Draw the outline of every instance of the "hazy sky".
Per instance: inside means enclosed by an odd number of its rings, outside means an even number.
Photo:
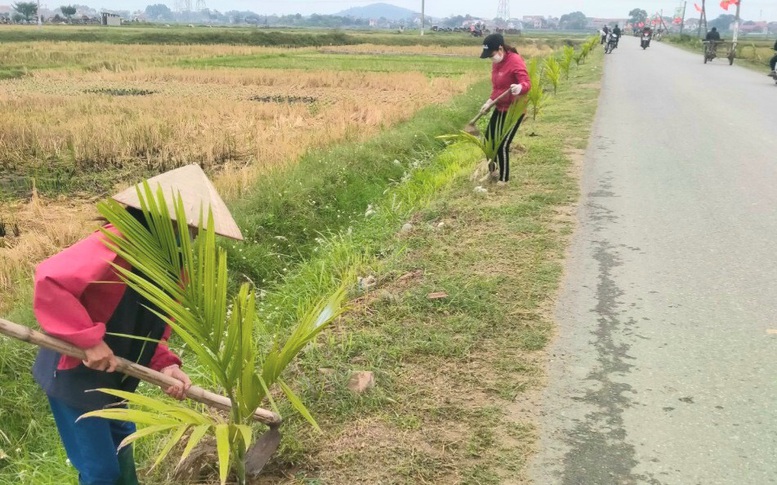
[[[664,15],[672,15],[675,8],[682,5],[682,0],[512,0],[510,3],[511,15],[515,17],[526,15],[550,15],[557,16],[578,10],[591,17],[627,17],[628,12],[634,8],[640,8],[652,13],[657,12],[663,9]],[[286,14],[299,13],[306,15],[313,13],[328,14],[335,13],[350,7],[367,5],[381,0],[276,0],[272,1],[252,0],[205,0],[207,7],[221,11],[234,10],[251,10],[260,14]],[[426,0],[426,13],[436,17],[444,17],[461,14],[470,14],[487,18],[495,18],[499,0]],[[777,0],[742,0],[742,17],[749,20],[777,20]],[[120,0],[97,5],[99,0],[83,0],[83,3],[96,7],[119,9],[143,9],[147,4],[164,3],[173,8],[176,0]],[[419,11],[421,6],[421,0],[382,0],[384,2]],[[725,12],[719,5],[719,0],[708,0],[708,18],[712,19]],[[694,0],[689,0],[686,17],[695,17]],[[728,13],[733,13],[735,8],[730,8]],[[191,0],[194,6],[197,0]],[[700,5],[702,0],[695,0]]]

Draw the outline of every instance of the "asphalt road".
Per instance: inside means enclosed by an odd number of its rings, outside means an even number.
[[[540,426],[540,450],[530,467],[535,484],[682,484],[777,484],[777,168],[777,85],[763,74],[734,66],[723,59],[704,66],[702,56],[655,42],[644,52],[637,38],[627,37],[613,54],[607,56],[600,103],[583,170],[579,223],[567,260],[566,275],[557,308],[558,337],[550,349],[551,361]]]

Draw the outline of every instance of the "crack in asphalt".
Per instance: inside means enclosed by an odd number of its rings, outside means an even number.
[[[633,469],[638,465],[634,446],[626,442],[626,431],[623,418],[624,409],[630,407],[632,402],[628,395],[635,392],[630,385],[614,380],[616,376],[629,373],[633,365],[628,363],[630,345],[623,343],[617,344],[613,337],[634,321],[622,322],[618,311],[620,304],[618,299],[625,293],[619,288],[612,271],[622,263],[616,248],[609,241],[592,241],[594,258],[598,263],[599,280],[596,291],[596,305],[591,311],[598,316],[592,345],[596,352],[599,366],[586,377],[587,389],[585,396],[577,399],[595,408],[570,431],[566,439],[569,449],[564,458],[563,485],[611,484],[626,485],[641,483],[661,485],[655,478],[633,474]],[[592,221],[596,224],[593,232],[599,232],[604,224],[612,224],[617,220],[612,211],[601,205],[589,203]],[[589,198],[616,197],[606,179],[597,191],[589,194]]]

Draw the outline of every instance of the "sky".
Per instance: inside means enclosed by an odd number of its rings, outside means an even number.
[[[671,16],[676,8],[683,5],[683,0],[510,0],[510,15],[517,18],[526,15],[560,16],[578,10],[590,17],[621,18],[628,18],[628,12],[634,8],[641,8],[652,14],[663,9],[664,15]],[[250,10],[260,14],[332,14],[354,6],[363,6],[380,1],[417,11],[421,11],[421,0],[212,0],[205,0],[208,8],[224,11],[233,10]],[[427,14],[436,17],[444,17],[469,14],[485,18],[496,18],[499,0],[425,0]],[[741,17],[747,20],[777,20],[777,0],[741,0],[742,4]],[[98,7],[118,9],[143,10],[147,4],[164,3],[173,8],[176,0],[118,0]],[[718,0],[707,0],[708,20],[726,12],[719,6]],[[695,17],[694,1],[700,5],[702,0],[689,0],[686,11],[686,17]],[[84,3],[97,8],[97,0],[84,0],[76,3]],[[734,13],[735,8],[730,8],[728,13]],[[197,0],[191,0],[194,6]]]

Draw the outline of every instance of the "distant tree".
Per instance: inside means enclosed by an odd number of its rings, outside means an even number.
[[[588,23],[588,20],[585,14],[579,11],[576,11],[571,13],[560,16],[562,17],[559,20],[559,24],[562,29],[575,30],[582,30],[586,28]]]
[[[70,21],[72,17],[72,16],[76,14],[77,10],[75,6],[70,5],[68,6],[62,6],[61,5],[60,10],[65,17],[67,17],[68,21]]]
[[[461,27],[464,22],[473,18],[469,15],[464,16],[458,15],[454,16],[444,19],[441,23],[441,25],[452,28]]]
[[[736,19],[735,15],[728,14],[724,14],[713,20],[708,23],[708,28],[716,27],[718,31],[728,31],[731,25]]]
[[[19,2],[13,5],[13,9],[17,12],[24,17],[25,20],[29,22],[37,13],[38,10],[37,3],[33,2]]]
[[[637,24],[641,23],[646,22],[647,18],[648,18],[648,14],[645,10],[641,9],[634,9],[629,12],[630,20],[629,18],[629,23],[633,24]]]
[[[149,19],[168,20],[173,19],[173,13],[167,5],[163,4],[156,4],[152,5],[148,5],[145,9],[145,14]]]

